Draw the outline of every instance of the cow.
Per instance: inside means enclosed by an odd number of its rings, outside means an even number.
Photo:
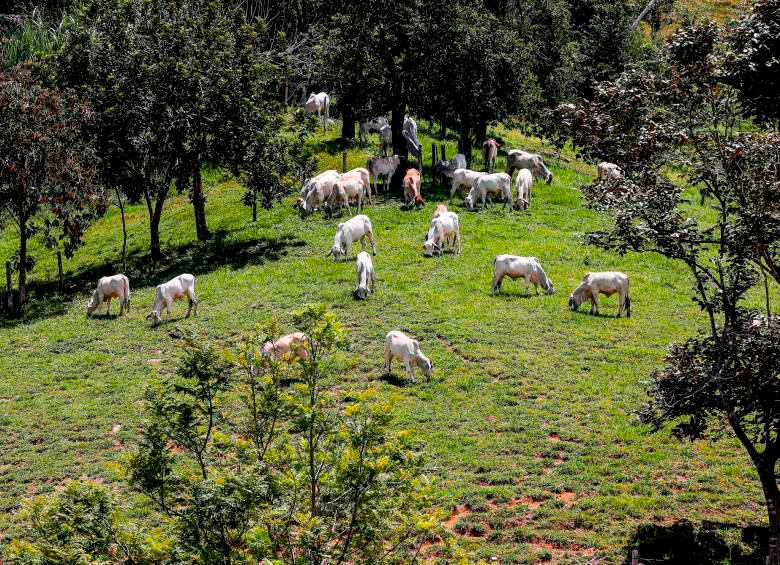
[[[461,239],[459,227],[459,219],[457,214],[453,212],[445,212],[433,220],[430,227],[423,246],[424,255],[430,257],[443,254],[443,248],[445,243],[450,242],[453,247],[457,244],[456,254],[461,254]]]
[[[269,341],[264,343],[262,350],[263,355],[267,357],[273,356],[275,360],[285,359],[289,362],[299,359],[304,360],[308,359],[308,353],[307,346],[308,337],[302,332],[297,332],[281,337],[273,342]]]
[[[552,280],[549,279],[536,257],[522,257],[505,254],[497,256],[494,260],[494,277],[492,285],[492,290],[494,294],[500,292],[502,280],[507,276],[514,280],[520,278],[524,278],[525,282],[525,293],[528,294],[529,290],[529,284],[533,284],[538,295],[540,285],[547,294],[552,294],[555,292]]]
[[[117,298],[120,304],[120,317],[125,311],[130,312],[130,293],[129,280],[123,273],[111,276],[103,277],[97,282],[97,286],[90,299],[87,305],[87,315],[91,316],[95,310],[99,310],[103,303],[106,302],[106,316],[109,316],[111,300]]]
[[[333,184],[332,191],[327,203],[328,213],[329,218],[337,208],[341,211],[345,206],[351,215],[350,201],[355,201],[358,213],[362,210],[362,199],[364,192],[364,187],[361,181],[357,177],[347,178],[342,177],[342,179]]]
[[[612,163],[606,162],[602,162],[597,165],[597,180],[602,181],[610,179],[619,179],[623,178],[623,174],[621,169],[616,165]]]
[[[506,172],[511,177],[515,169],[529,169],[535,178],[543,179],[549,185],[553,179],[553,174],[545,165],[541,155],[535,154],[520,150],[510,150],[507,155],[507,167]]]
[[[342,256],[346,259],[349,255],[351,245],[355,242],[360,241],[362,249],[365,250],[365,239],[367,238],[370,242],[372,250],[372,254],[376,256],[376,243],[373,234],[371,221],[366,215],[357,215],[346,222],[338,224],[333,246],[326,256],[333,255],[335,262]]]
[[[305,111],[309,114],[317,114],[318,118],[323,119],[323,129],[327,129],[327,123],[329,119],[329,112],[330,98],[328,94],[324,92],[318,93],[311,93],[304,105]]]
[[[516,178],[516,187],[517,197],[514,208],[520,210],[528,210],[530,207],[531,195],[531,191],[533,183],[533,176],[530,170],[526,169],[520,169]]]
[[[569,297],[569,307],[576,312],[585,300],[591,299],[591,307],[590,314],[599,315],[598,295],[603,294],[608,297],[616,293],[619,293],[619,306],[617,318],[624,312],[628,318],[631,314],[631,301],[629,295],[629,277],[622,272],[587,272],[582,281]]]
[[[400,163],[400,158],[397,154],[390,157],[378,157],[370,158],[367,163],[367,168],[373,178],[374,192],[378,195],[378,180],[380,177],[384,178],[383,188],[386,193],[389,189],[388,186],[391,179]]]
[[[383,157],[386,157],[390,148],[391,150],[393,146],[392,139],[392,130],[391,125],[387,124],[380,129],[379,134],[381,139],[380,144],[380,152]]]
[[[422,159],[423,147],[418,138],[417,133],[417,125],[413,118],[405,115],[402,131],[402,135],[406,142],[406,147],[408,152],[415,157],[420,168],[422,168]]]
[[[333,185],[341,179],[341,175],[335,171],[331,170],[317,176],[310,181],[309,189],[304,198],[301,210],[302,215],[310,214],[323,207],[330,197],[333,189]]]
[[[435,219],[448,212],[448,209],[446,205],[442,203],[439,203],[436,207],[434,211],[432,219],[436,220]]]
[[[451,159],[447,161],[441,160],[433,166],[433,170],[434,174],[440,174],[443,178],[452,179],[456,169],[465,169],[467,165],[466,159],[464,154],[458,153]]]
[[[372,260],[370,255],[366,251],[361,251],[357,256],[356,261],[357,281],[357,285],[353,292],[353,297],[358,300],[366,300],[368,296],[374,292],[375,280],[375,274]]]
[[[307,180],[305,182],[299,194],[299,197],[294,206],[295,208],[299,208],[303,215],[307,196],[314,187],[321,183],[334,181],[340,179],[341,175],[335,170],[326,170],[318,175]]]
[[[403,183],[406,205],[408,208],[420,206],[424,206],[426,204],[421,197],[421,176],[419,171],[414,168],[408,169],[404,178]]]
[[[155,326],[162,322],[161,312],[164,306],[167,315],[167,319],[170,319],[170,307],[173,301],[187,297],[189,306],[186,316],[188,319],[194,307],[194,315],[197,316],[198,308],[198,301],[195,292],[195,277],[190,274],[182,274],[167,282],[156,287],[155,297],[151,311],[147,318],[148,319],[152,318]]]
[[[460,168],[453,171],[452,182],[452,186],[450,196],[451,201],[454,195],[464,187],[469,189],[473,188],[476,183],[476,180],[487,173],[474,171],[464,168]]]
[[[493,139],[488,139],[483,143],[482,150],[482,154],[483,162],[486,168],[486,172],[490,173],[495,171],[495,163],[499,148],[503,146]]]
[[[341,176],[341,180],[358,179],[364,189],[366,195],[368,196],[369,202],[371,202],[371,192],[370,173],[366,168],[358,167],[348,171]]]
[[[476,180],[476,182],[463,203],[470,209],[474,211],[476,204],[478,198],[484,207],[489,200],[489,196],[496,195],[502,197],[504,203],[504,207],[512,202],[511,177],[505,173],[494,173],[492,174],[485,174]]]
[[[413,368],[416,367],[421,369],[428,382],[430,382],[432,375],[433,363],[422,352],[418,341],[410,338],[400,331],[390,331],[385,338],[385,371],[387,375],[391,375],[391,363],[393,358],[397,358],[403,361],[406,371],[406,377],[409,382],[414,383]]]
[[[380,133],[383,126],[389,125],[388,120],[383,117],[377,117],[366,121],[360,122],[359,127],[359,133],[358,135],[359,141],[366,142],[370,133]]]

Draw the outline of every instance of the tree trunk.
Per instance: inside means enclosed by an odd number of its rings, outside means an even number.
[[[776,461],[772,460],[763,465],[757,469],[761,481],[766,503],[769,523],[769,528],[768,551],[766,564],[770,565],[780,565],[780,491],[778,488],[775,476],[774,469]]]
[[[200,164],[199,162],[193,174],[192,193],[192,201],[194,209],[194,214],[196,229],[196,236],[199,241],[204,241],[208,239],[209,233],[206,221],[205,204],[206,199],[203,193],[201,170],[200,169]]]
[[[393,153],[399,155],[402,159],[401,166],[397,167],[396,171],[391,180],[390,187],[391,192],[396,191],[400,191],[403,179],[405,175],[406,171],[405,165],[408,158],[408,153],[405,140],[402,134],[406,108],[404,103],[392,109],[392,121],[391,125],[392,131],[393,149]]]
[[[256,194],[252,200],[252,218],[253,223],[257,223],[257,199]]]
[[[472,145],[471,128],[469,122],[463,121],[461,125],[459,144],[460,152],[464,154],[466,159],[467,164],[470,168],[472,157]]]
[[[20,311],[27,300],[26,289],[27,271],[26,273],[27,257],[27,245],[29,236],[26,225],[26,222],[22,221],[20,225],[19,270],[18,284],[19,296],[19,301]]]
[[[122,225],[123,239],[122,246],[122,272],[126,274],[127,268],[126,258],[127,246],[127,230],[125,213],[124,204],[122,200],[120,189],[116,188],[115,189],[117,197],[118,206],[120,210],[121,219]]]
[[[159,197],[156,202],[154,209],[150,217],[150,232],[151,254],[151,258],[153,262],[159,261],[162,257],[159,232],[159,225],[165,198]]]
[[[447,113],[446,111],[442,113],[441,120],[440,127],[441,125],[439,136],[442,140],[446,139],[447,131]]]
[[[353,140],[355,137],[355,114],[353,108],[350,104],[346,103],[345,104],[342,110],[342,132],[341,136],[343,140]]]
[[[476,129],[476,143],[477,147],[481,147],[481,146],[487,138],[487,122],[480,122]]]

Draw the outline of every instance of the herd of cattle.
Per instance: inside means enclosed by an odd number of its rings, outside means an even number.
[[[365,201],[372,203],[378,192],[378,179],[384,179],[384,190],[403,160],[397,155],[368,159],[367,168],[357,168],[341,174],[334,170],[328,170],[306,181],[295,204],[303,216],[321,210],[329,215],[355,204],[358,214],[337,225],[333,245],[327,255],[337,260],[349,258],[352,245],[360,241],[362,250],[356,257],[357,284],[352,294],[356,300],[366,300],[374,291],[376,278],[372,257],[376,255],[376,241],[371,220],[361,212]],[[484,172],[467,169],[465,155],[457,154],[452,159],[434,164],[434,170],[451,181],[450,199],[464,189],[469,189],[463,201],[468,210],[475,210],[479,202],[485,208],[494,197],[518,210],[529,210],[531,201],[531,188],[535,177],[551,184],[553,175],[545,165],[541,156],[520,150],[508,150],[506,172],[492,173],[500,144],[491,138],[482,145]],[[618,317],[631,314],[628,276],[619,272],[588,272],[569,296],[569,306],[576,311],[584,301],[591,301],[591,314],[599,314],[599,295],[619,295]],[[494,259],[492,292],[499,293],[504,278],[524,279],[526,295],[533,284],[537,295],[540,286],[547,295],[555,292],[553,284],[537,258],[501,254]],[[428,257],[441,256],[447,245],[458,256],[462,250],[459,216],[441,203],[436,206],[423,246],[423,254]],[[189,305],[186,317],[198,312],[198,300],[195,293],[195,276],[183,274],[157,287],[151,311],[147,317],[155,325],[161,324],[163,307],[169,319],[171,302],[186,298]],[[398,331],[390,331],[385,339],[385,369],[389,375],[392,358],[403,360],[408,380],[413,381],[413,368],[418,367],[429,380],[433,364],[421,351],[419,342]],[[125,274],[100,278],[87,306],[87,312],[90,316],[104,304],[108,315],[112,298],[120,302],[120,315],[130,310],[130,284]],[[298,332],[264,344],[263,353],[279,359],[307,358],[306,335]],[[404,206],[411,208],[424,205],[421,195],[421,175],[418,168],[408,167],[403,180]],[[422,147],[417,138],[417,126],[412,118],[406,116],[403,127],[404,137],[420,168],[422,163]],[[378,118],[359,125],[361,137],[373,132],[381,135],[383,154],[390,145],[384,136],[392,134],[386,119]],[[306,110],[328,115],[329,98],[323,93],[310,97]],[[599,180],[619,178],[623,174],[614,164],[602,163],[597,167]],[[512,201],[512,174],[518,171],[515,183],[517,197]],[[366,240],[371,244],[371,256],[366,251]]]

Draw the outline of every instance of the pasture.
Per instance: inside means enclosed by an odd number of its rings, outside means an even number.
[[[476,213],[465,210],[457,199],[449,208],[459,214],[464,246],[462,256],[422,257],[422,241],[436,203],[447,198],[449,187],[432,189],[426,176],[423,210],[403,211],[395,198],[366,209],[377,239],[377,292],[365,302],[354,301],[355,262],[337,263],[326,257],[338,221],[318,214],[303,220],[292,210],[293,195],[252,221],[237,182],[214,170],[205,175],[208,221],[214,237],[203,245],[195,241],[191,206],[185,196],[171,197],[163,214],[161,232],[166,262],[153,268],[148,259],[148,219],[142,206],[129,207],[129,275],[133,294],[130,315],[102,317],[87,320],[84,308],[96,278],[120,271],[121,227],[116,207],[89,229],[85,244],[66,265],[67,293],[56,293],[56,258],[37,247],[30,306],[23,320],[4,320],[0,325],[0,541],[14,534],[13,511],[23,497],[51,491],[68,478],[84,476],[112,479],[107,465],[133,444],[141,417],[141,398],[146,383],[167,377],[176,366],[178,326],[227,341],[276,316],[288,330],[291,311],[306,302],[325,302],[349,330],[351,367],[338,387],[346,397],[370,386],[394,402],[398,428],[413,428],[426,446],[429,476],[435,477],[439,517],[471,562],[496,556],[503,562],[619,562],[634,545],[638,527],[653,524],[652,535],[673,539],[683,519],[716,530],[708,538],[725,541],[735,558],[751,549],[739,545],[744,528],[765,523],[759,483],[745,453],[729,435],[716,443],[680,443],[665,430],[652,435],[632,415],[645,399],[643,380],[662,360],[667,344],[695,334],[703,319],[688,296],[692,281],[681,268],[656,256],[618,256],[581,245],[582,234],[606,225],[606,219],[583,207],[577,186],[590,181],[595,170],[564,153],[564,160],[545,159],[556,177],[550,186],[536,181],[530,213],[502,211],[500,204]],[[631,278],[632,318],[614,319],[618,298],[603,299],[600,318],[567,309],[567,297],[587,270],[625,271]],[[416,337],[434,364],[433,382],[404,385],[399,363],[390,379],[383,377],[383,340],[392,328]],[[493,257],[502,253],[536,256],[555,285],[556,294],[522,296],[522,284],[505,281],[500,296],[490,295]],[[172,321],[152,329],[146,319],[156,285],[183,271],[196,274],[201,316],[184,321],[185,303],[175,304]],[[338,124],[313,140],[319,152],[318,170],[340,167],[340,153],[335,147]],[[495,131],[509,148],[539,149],[539,142],[502,129]],[[349,167],[363,166],[377,139],[372,135],[372,147],[349,150]],[[7,229],[0,238],[0,262],[15,250],[14,234]],[[430,544],[420,556],[446,556],[444,545]],[[421,123],[421,138],[429,164],[431,139]]]

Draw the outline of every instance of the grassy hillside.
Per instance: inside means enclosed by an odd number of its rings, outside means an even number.
[[[426,208],[404,212],[393,199],[367,209],[378,239],[377,293],[366,302],[353,302],[354,265],[326,259],[337,221],[318,215],[302,220],[293,213],[291,196],[252,224],[250,211],[241,204],[241,186],[217,173],[207,174],[208,218],[215,237],[206,244],[196,244],[190,204],[181,196],[167,202],[161,229],[166,262],[154,269],[147,260],[148,238],[146,210],[135,206],[129,212],[132,312],[125,317],[86,319],[87,292],[99,276],[117,272],[122,235],[115,209],[88,230],[86,245],[65,266],[73,287],[65,294],[36,295],[24,321],[4,321],[0,332],[0,538],[14,534],[12,511],[22,497],[50,491],[68,477],[111,477],[105,466],[134,442],[145,384],[168,376],[176,366],[178,325],[228,340],[275,316],[288,328],[292,309],[312,300],[328,304],[349,329],[354,365],[341,386],[346,395],[370,386],[395,402],[398,427],[413,427],[428,446],[430,474],[438,478],[439,505],[458,543],[474,561],[498,555],[503,562],[587,562],[598,556],[615,563],[633,546],[638,526],[655,524],[646,534],[694,545],[692,538],[679,536],[681,520],[716,523],[718,532],[702,539],[738,543],[743,528],[764,523],[760,487],[746,456],[729,436],[715,443],[680,444],[665,432],[650,435],[632,415],[645,398],[642,382],[663,357],[667,343],[695,334],[702,318],[688,297],[691,280],[678,266],[652,255],[620,257],[581,245],[579,236],[604,224],[605,220],[582,207],[577,186],[590,180],[592,169],[580,162],[548,160],[556,177],[551,186],[537,183],[530,213],[503,212],[499,205],[477,214],[452,206],[460,214],[464,243],[463,255],[430,259],[422,257],[422,236],[444,188],[425,187]],[[567,310],[567,295],[587,270],[621,269],[630,275],[634,317],[615,320],[616,298],[603,300],[601,318]],[[392,328],[416,335],[435,364],[433,382],[409,385],[382,376],[383,337]],[[505,282],[503,295],[491,296],[492,259],[500,252],[538,256],[558,289],[556,295],[523,297],[520,284]],[[155,285],[182,271],[196,274],[201,317],[183,321],[186,306],[177,304],[173,321],[153,330],[146,321]],[[56,262],[37,248],[38,266],[32,278],[41,285],[55,278]],[[319,137],[320,169],[337,166],[341,156]],[[499,130],[508,147],[540,147],[537,141]],[[0,262],[15,250],[12,231],[0,236]],[[368,150],[350,151],[349,167],[363,165]],[[423,556],[442,555],[442,546],[425,547]],[[422,135],[428,156],[431,139]]]

